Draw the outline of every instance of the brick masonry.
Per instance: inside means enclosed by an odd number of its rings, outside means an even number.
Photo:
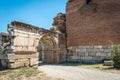
[[[120,0],[90,0],[92,1],[88,4],[85,2],[88,0],[71,0],[67,3],[66,12],[66,21],[67,39],[67,45],[68,47],[75,46],[93,45],[105,45],[116,44],[120,43],[120,10]]]

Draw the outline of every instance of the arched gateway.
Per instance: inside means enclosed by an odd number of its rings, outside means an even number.
[[[51,29],[49,30],[41,28],[28,24],[16,21],[14,21],[10,24],[8,26],[8,34],[6,35],[0,35],[3,38],[0,38],[0,51],[5,49],[1,47],[4,47],[4,45],[8,44],[7,47],[5,46],[7,52],[2,53],[4,54],[7,54],[7,58],[3,57],[4,60],[5,58],[8,62],[7,66],[10,68],[15,68],[23,66],[33,66],[38,64],[38,61],[44,63],[51,64],[55,64],[60,63],[64,61],[66,61],[66,56],[67,52],[66,47],[66,40],[65,23],[65,15],[61,13],[59,13],[54,19],[54,21]],[[2,58],[2,57],[0,54],[0,63]],[[1,67],[1,63],[0,65]]]
[[[57,42],[54,37],[46,35],[45,35],[41,37],[39,43],[38,47],[39,57],[39,61],[43,62],[41,63],[46,63],[50,64],[59,63],[59,57],[58,50],[58,46]]]

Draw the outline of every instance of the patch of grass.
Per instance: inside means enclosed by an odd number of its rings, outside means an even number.
[[[27,67],[25,68],[21,68],[19,72],[20,73],[25,73],[23,74],[27,77],[36,76],[39,72],[37,68],[38,67],[29,68],[31,67]]]
[[[8,80],[9,79],[9,80],[22,80],[22,77],[25,77],[26,78],[26,77],[28,78],[28,77],[32,77],[35,76],[41,72],[37,69],[37,67],[23,67],[18,69],[6,70],[5,71],[0,71],[0,74],[1,76],[6,77],[6,79],[3,80]],[[7,78],[9,78],[7,79]]]
[[[82,64],[81,67],[92,68],[102,70],[106,70],[113,69],[113,66],[103,66],[103,64],[101,63],[99,64],[92,64],[88,65],[90,64],[85,65],[87,64]]]
[[[62,65],[71,66],[80,66],[81,64],[82,63],[74,62],[66,62],[62,63]]]
[[[6,75],[12,72],[11,70],[7,70],[3,71],[0,71],[0,75]]]
[[[47,76],[42,72],[38,70],[38,67],[20,67],[22,68],[14,69],[10,70],[0,71],[0,80],[62,80],[64,79],[60,79],[52,78]]]
[[[65,62],[61,64],[64,64],[62,65],[71,66],[81,66],[85,65],[83,66],[90,65],[88,66],[92,65],[90,66],[96,65],[100,65],[102,64],[98,64],[86,63],[74,62]]]
[[[107,68],[113,68],[113,66],[103,66],[103,63],[94,64],[90,63],[85,63],[73,62],[67,62],[63,63],[63,65],[72,66],[84,67],[88,68],[92,68],[101,69],[101,70]]]

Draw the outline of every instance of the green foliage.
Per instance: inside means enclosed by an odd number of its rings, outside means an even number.
[[[113,48],[113,59],[114,65],[113,66],[118,69],[120,69],[120,45],[114,45]]]

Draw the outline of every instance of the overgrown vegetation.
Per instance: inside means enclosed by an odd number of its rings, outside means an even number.
[[[113,59],[114,65],[113,63],[114,68],[119,69],[120,69],[120,45],[114,45],[113,48],[113,52],[112,50],[113,54]]]

